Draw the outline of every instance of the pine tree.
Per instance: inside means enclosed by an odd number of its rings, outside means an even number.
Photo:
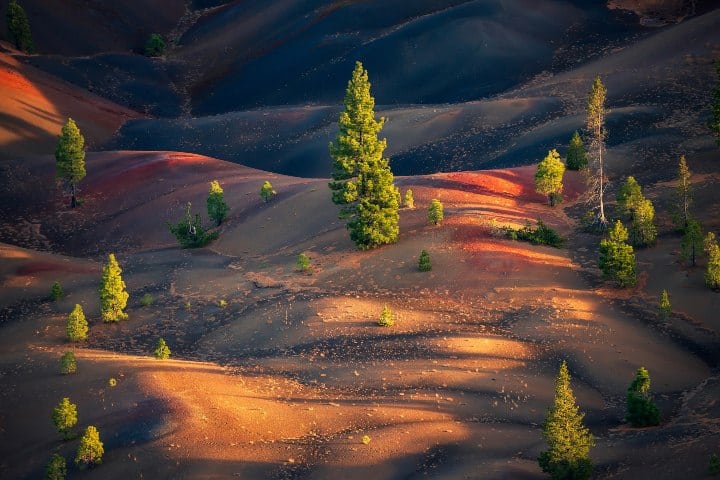
[[[301,272],[305,272],[309,270],[310,268],[310,260],[308,256],[304,253],[300,253],[297,257],[296,262],[296,270]]]
[[[72,312],[68,316],[66,327],[66,331],[67,337],[70,342],[77,342],[86,340],[89,328],[81,305],[76,304]]]
[[[383,309],[378,321],[378,326],[385,326],[390,327],[394,325],[395,321],[392,312],[388,306],[384,305]]]
[[[262,186],[260,192],[261,197],[266,203],[270,201],[276,194],[276,192],[269,181],[265,181]]]
[[[59,433],[61,433],[66,440],[73,438],[72,428],[75,426],[78,420],[77,413],[77,406],[70,402],[69,398],[65,397],[61,401],[53,411],[52,418],[53,422]]]
[[[76,465],[81,466],[91,466],[94,464],[101,464],[104,451],[103,443],[101,441],[96,427],[92,426],[88,426],[80,440],[80,442],[75,460]]]
[[[690,261],[692,266],[696,266],[696,260],[703,249],[703,237],[701,224],[696,219],[689,217],[685,228],[681,243],[681,257],[686,261]]]
[[[720,459],[717,454],[712,454],[710,458],[709,467],[708,472],[709,470],[710,475],[715,476],[719,475],[720,473]]]
[[[600,246],[599,266],[605,278],[613,279],[620,287],[634,286],[637,280],[635,258],[634,252],[632,246],[627,244],[628,232],[619,220],[608,232],[608,238],[601,241]]]
[[[116,322],[120,320],[127,319],[128,315],[124,312],[129,296],[126,290],[126,286],[121,276],[122,271],[113,253],[109,254],[108,263],[104,266],[101,284],[99,289],[101,306],[101,315],[104,322]]]
[[[657,229],[655,225],[655,211],[652,203],[649,199],[643,198],[632,212],[631,219],[631,223],[629,235],[630,242],[633,246],[642,247],[653,245],[657,237]]]
[[[712,92],[712,98],[710,107],[711,117],[708,122],[708,126],[712,132],[716,137],[717,144],[720,145],[720,60],[716,60],[715,65],[716,74],[717,78],[717,82]]]
[[[160,338],[156,347],[154,351],[154,355],[156,359],[164,360],[169,358],[171,354],[170,350],[163,338]]]
[[[691,176],[692,175],[687,165],[684,155],[680,157],[678,166],[677,183],[675,194],[674,216],[675,226],[677,230],[682,231],[686,230],[691,217],[689,209],[693,199]]]
[[[34,53],[34,45],[28,18],[23,8],[18,4],[16,0],[10,0],[6,16],[7,28],[10,38],[16,48],[27,53]]]
[[[45,480],[65,480],[67,473],[67,468],[66,461],[64,457],[54,452],[45,468]]]
[[[217,180],[213,180],[210,184],[210,187],[206,203],[208,215],[218,226],[226,219],[229,208],[227,204],[224,200],[224,192]]]
[[[594,440],[588,429],[582,423],[584,414],[580,413],[570,386],[570,377],[566,363],[563,360],[555,385],[555,393],[553,406],[549,409],[543,426],[543,434],[549,445],[549,449],[541,453],[538,462],[544,473],[550,474],[552,479],[563,480],[583,480],[589,478],[592,471],[592,463],[589,457],[589,450],[594,444]]]
[[[55,154],[56,162],[56,177],[64,181],[69,186],[71,193],[71,207],[73,208],[77,205],[76,192],[77,185],[86,175],[85,165],[84,138],[76,124],[72,118],[69,118],[62,128]]]
[[[616,204],[617,214],[623,218],[627,218],[631,216],[632,212],[644,198],[641,187],[633,176],[628,176],[618,190],[616,197]]]
[[[152,33],[148,39],[145,46],[145,55],[151,57],[155,57],[162,56],[165,51],[166,46],[166,42],[160,34]]]
[[[217,239],[219,235],[218,231],[210,231],[203,227],[199,214],[191,215],[191,204],[189,201],[186,206],[186,216],[175,225],[168,222],[167,225],[170,231],[175,237],[182,248],[196,248],[205,246],[211,241]]]
[[[60,362],[60,372],[63,374],[71,374],[76,373],[77,369],[77,364],[75,356],[72,351],[66,351],[62,356]]]
[[[587,155],[582,139],[578,131],[575,131],[569,143],[566,164],[568,170],[582,170],[586,169],[588,164]]]
[[[59,281],[55,281],[52,286],[50,295],[50,299],[53,301],[57,301],[63,297],[63,291],[61,285]]]
[[[604,209],[604,189],[606,181],[604,169],[603,152],[606,133],[604,126],[606,113],[605,106],[607,91],[598,75],[593,83],[588,96],[587,111],[587,121],[586,125],[591,141],[591,148],[595,163],[592,183],[591,188],[593,199],[598,202],[598,206],[599,212],[596,221],[603,230],[607,224]]]
[[[642,427],[658,425],[660,420],[660,414],[659,410],[653,401],[650,390],[650,379],[648,371],[644,367],[640,367],[637,371],[634,379],[628,389],[626,399],[626,406],[627,408],[626,419],[633,427]]]
[[[719,247],[714,233],[708,232],[704,240],[704,248],[708,257],[708,261],[705,274],[705,282],[707,286],[713,289],[720,289],[720,247]]]
[[[414,203],[413,193],[411,189],[407,189],[405,193],[404,202],[405,207],[409,209],[413,209],[415,208]]]
[[[418,266],[419,270],[423,272],[430,271],[432,268],[430,257],[428,252],[423,249],[420,254],[418,262]]]
[[[659,308],[659,312],[662,319],[668,319],[672,313],[672,309],[667,291],[663,288],[660,299]]]
[[[551,149],[543,160],[539,162],[535,176],[535,185],[537,193],[548,196],[551,207],[563,199],[561,194],[563,187],[562,181],[565,170],[565,166],[561,161],[559,153],[555,149]]]
[[[333,202],[342,206],[340,217],[349,219],[347,225],[351,238],[359,249],[364,250],[396,242],[399,234],[399,192],[394,186],[388,158],[383,158],[383,153],[386,147],[386,140],[378,140],[377,136],[383,126],[385,119],[375,120],[374,106],[375,102],[370,92],[370,85],[367,72],[360,62],[356,62],[355,68],[348,84],[344,101],[344,109],[339,118],[337,140],[329,146],[330,154],[333,159],[332,180],[329,184]]]
[[[428,222],[437,225],[443,221],[444,217],[444,211],[442,203],[437,199],[432,199],[429,205],[428,210]]]

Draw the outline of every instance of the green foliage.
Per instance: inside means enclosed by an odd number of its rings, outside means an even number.
[[[93,426],[88,426],[80,440],[80,442],[75,459],[76,466],[86,466],[94,464],[101,464],[104,451],[103,443],[101,441],[97,429]]]
[[[720,474],[720,459],[716,454],[712,454],[710,459],[709,466],[709,472],[712,476],[716,476]]]
[[[124,312],[129,296],[126,290],[126,286],[121,276],[122,271],[115,257],[115,255],[111,253],[108,258],[108,263],[104,266],[102,279],[99,291],[101,307],[101,315],[104,322],[116,322],[120,320],[127,319],[128,315]]]
[[[84,138],[76,124],[72,118],[68,118],[61,131],[55,153],[56,163],[56,177],[64,182],[70,187],[71,193],[71,207],[75,207],[77,203],[76,194],[76,188],[79,183],[86,175],[85,165]]]
[[[154,355],[156,359],[164,360],[170,357],[171,352],[169,348],[163,338],[160,338],[154,351]]]
[[[651,383],[649,373],[644,367],[640,367],[637,371],[634,379],[628,389],[626,399],[626,406],[627,408],[626,419],[633,427],[642,427],[658,425],[660,421],[660,414],[659,410],[653,401],[650,389]]]
[[[216,222],[218,226],[227,218],[227,214],[229,210],[229,207],[224,200],[224,192],[217,180],[213,180],[210,184],[209,194],[207,200],[207,210],[209,218]]]
[[[635,257],[632,246],[627,244],[628,234],[622,223],[618,220],[609,232],[609,238],[603,239],[600,243],[599,265],[604,277],[615,281],[619,287],[634,286],[637,280]]]
[[[66,327],[66,332],[68,340],[72,342],[86,341],[88,332],[88,323],[85,317],[81,305],[76,304],[72,312],[68,316]]]
[[[717,144],[720,145],[720,60],[716,60],[715,65],[717,79],[716,84],[713,89],[710,107],[711,116],[708,122],[708,126],[712,132],[716,137]]]
[[[305,272],[309,270],[310,268],[310,260],[308,256],[304,253],[300,253],[297,257],[296,262],[296,270],[301,272]]]
[[[578,131],[575,131],[569,143],[566,164],[568,170],[582,170],[586,168],[588,164],[587,155],[583,141]]]
[[[10,39],[16,48],[27,53],[33,53],[35,49],[28,18],[23,8],[18,4],[16,0],[10,0],[6,16],[7,29]]]
[[[151,57],[156,57],[161,56],[164,54],[166,47],[166,42],[160,34],[152,33],[148,39],[145,46],[145,55]]]
[[[73,438],[72,428],[75,426],[78,420],[77,413],[77,406],[70,402],[69,398],[65,397],[61,401],[53,410],[52,419],[57,431],[62,434],[64,439],[67,440]]]
[[[192,217],[190,210],[192,205],[189,201],[186,208],[186,216],[175,225],[167,223],[169,230],[176,238],[182,248],[197,248],[205,246],[210,242],[218,238],[219,234],[217,231],[211,231],[203,228],[199,213]]]
[[[59,281],[55,281],[52,286],[50,294],[50,298],[52,301],[56,301],[63,297],[63,291],[61,285]]]
[[[641,187],[633,177],[629,176],[621,186],[616,196],[617,204],[617,211],[620,216],[631,221],[629,232],[630,243],[634,246],[641,247],[652,245],[655,241],[657,236],[657,230],[654,222],[655,212],[652,202],[643,196]]]
[[[108,381],[108,386],[112,388],[117,386],[117,379],[113,378],[115,377],[110,377]]]
[[[708,257],[708,261],[705,276],[705,282],[707,286],[713,289],[720,289],[720,247],[719,247],[714,233],[708,232],[704,240],[704,248]]]
[[[261,187],[260,191],[260,195],[264,202],[268,202],[277,194],[269,181],[265,181]]]
[[[592,471],[592,463],[589,457],[589,450],[594,444],[594,440],[588,429],[582,423],[584,414],[580,413],[570,386],[570,377],[566,363],[563,360],[555,385],[555,393],[553,406],[548,410],[543,427],[543,434],[549,446],[548,450],[542,452],[538,460],[540,466],[544,472],[550,474],[551,478],[559,480],[583,480],[589,478]]]
[[[153,296],[150,293],[146,293],[141,297],[140,302],[141,306],[146,307],[150,306],[153,304],[154,300]]]
[[[411,189],[407,189],[405,193],[404,200],[404,206],[409,209],[415,209],[413,193]]]
[[[665,319],[669,318],[672,312],[672,309],[667,291],[663,288],[660,299],[659,307],[659,311],[661,318]]]
[[[525,226],[519,229],[514,229],[510,227],[502,227],[498,229],[498,234],[502,237],[517,241],[525,241],[535,245],[547,245],[557,248],[561,248],[564,244],[566,240],[553,229],[548,226],[538,218],[535,229],[530,222],[526,222]]]
[[[389,307],[385,305],[381,314],[378,321],[378,325],[385,327],[390,327],[394,325],[395,321],[392,312]]]
[[[344,109],[339,118],[337,140],[329,146],[330,154],[333,159],[332,180],[329,184],[333,202],[342,206],[339,217],[348,219],[347,227],[350,232],[350,237],[359,249],[366,250],[385,244],[396,243],[399,233],[399,193],[393,183],[393,178],[388,159],[382,157],[386,146],[386,140],[378,140],[377,136],[383,126],[385,119],[375,120],[374,106],[375,102],[370,92],[370,85],[367,72],[360,62],[356,62],[355,68],[348,84],[344,101]]]
[[[361,441],[364,445],[368,445],[371,441],[371,437],[368,435],[364,435],[361,440]]]
[[[67,468],[66,461],[64,457],[54,452],[45,468],[45,480],[65,480],[67,473]]]
[[[591,151],[595,161],[590,190],[593,200],[597,201],[598,215],[595,221],[599,226],[601,230],[604,230],[607,223],[604,211],[604,191],[606,180],[606,176],[604,170],[603,151],[606,134],[604,126],[606,113],[605,104],[607,91],[601,80],[599,74],[592,84],[591,89],[588,95],[586,126],[591,143]]]
[[[673,218],[677,231],[685,231],[691,218],[689,209],[693,199],[693,192],[691,178],[691,173],[689,169],[684,155],[679,159],[677,178],[677,185],[675,188],[675,201],[673,210]]]
[[[690,261],[692,266],[695,266],[697,257],[699,256],[703,249],[703,239],[702,228],[698,220],[690,217],[684,230],[684,234],[681,241],[681,256],[683,260]]]
[[[77,364],[75,354],[71,351],[66,351],[62,356],[60,362],[60,372],[63,374],[71,374],[76,373],[77,369]]]
[[[641,187],[633,176],[628,176],[620,187],[617,193],[616,198],[617,205],[616,206],[618,215],[624,217],[629,217],[633,211],[644,197],[643,198]]]
[[[419,270],[423,272],[430,271],[432,268],[430,257],[428,252],[423,249],[419,256],[418,266]]]
[[[443,221],[444,217],[443,204],[437,199],[432,199],[429,205],[427,218],[429,223],[436,225]]]
[[[535,176],[535,183],[536,191],[543,195],[548,195],[550,206],[553,206],[562,199],[561,194],[563,186],[562,181],[565,170],[565,166],[561,161],[559,153],[555,149],[551,149],[543,160],[539,162]]]

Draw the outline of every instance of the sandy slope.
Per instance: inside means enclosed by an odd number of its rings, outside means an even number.
[[[717,411],[711,400],[719,391],[711,370],[717,363],[718,340],[709,302],[685,311],[683,290],[672,286],[671,296],[680,309],[666,324],[656,321],[656,286],[648,281],[627,293],[602,284],[593,265],[597,238],[574,234],[573,223],[562,209],[550,209],[532,189],[532,168],[398,178],[401,190],[414,189],[417,209],[401,211],[402,236],[397,244],[368,252],[355,252],[328,199],[326,181],[274,176],[205,157],[167,152],[90,154],[91,172],[83,206],[71,215],[33,209],[53,249],[93,253],[90,262],[3,246],[1,252],[3,318],[0,354],[3,387],[0,443],[3,477],[34,477],[54,448],[71,457],[75,443],[61,444],[48,419],[53,405],[67,394],[79,403],[82,425],[97,424],[108,449],[104,465],[82,476],[104,478],[139,476],[186,478],[412,478],[430,475],[442,478],[543,478],[534,460],[543,447],[539,426],[552,396],[552,382],[561,358],[570,361],[576,393],[599,445],[593,451],[599,478],[700,478],[718,437]],[[179,251],[162,225],[188,199],[201,206],[210,177],[220,179],[232,209],[220,239],[207,249]],[[99,323],[96,290],[103,253],[116,251],[130,292],[130,320],[115,326]],[[662,427],[639,431],[622,425],[624,390],[639,365],[648,366],[663,415]],[[539,217],[571,237],[572,250],[536,247],[491,237],[490,224],[516,224]],[[82,303],[91,322],[89,347],[78,347],[80,373],[68,378],[56,374],[58,355],[70,346],[63,342],[64,317],[75,302]],[[663,260],[680,240],[669,234],[641,256],[641,278],[669,278],[681,269],[676,263]],[[446,223],[438,227],[425,225],[425,208],[431,198],[440,198],[446,207]],[[174,361],[158,362],[147,357],[161,335],[174,351]],[[42,299],[55,278],[65,285],[68,296],[56,305]],[[374,324],[384,303],[397,313],[397,326],[384,330]],[[583,186],[581,175],[568,175],[565,195],[572,206]],[[313,259],[311,275],[294,272],[295,255],[303,250]],[[263,180],[271,179],[279,195],[264,205],[257,194]],[[417,253],[424,248],[430,251],[434,270],[425,274],[416,270]],[[144,292],[152,294],[155,303],[143,308],[138,301]],[[70,221],[83,233],[59,235]],[[698,176],[698,189],[717,180]],[[110,376],[120,380],[116,388],[106,386]],[[713,296],[694,283],[685,287]],[[361,444],[363,434],[371,437],[370,445]]]

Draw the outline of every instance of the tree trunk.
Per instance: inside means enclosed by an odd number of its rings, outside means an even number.
[[[599,220],[603,228],[607,223],[607,221],[604,212],[604,174],[602,152],[603,139],[602,138],[602,118],[600,122],[600,126],[598,129],[597,136],[599,143],[598,147],[599,149],[599,200],[600,211]]]
[[[71,184],[71,208],[75,208],[77,205],[77,203],[75,191],[75,185],[73,184]]]
[[[549,203],[551,207],[554,207],[555,205],[555,197],[553,193],[549,194]]]

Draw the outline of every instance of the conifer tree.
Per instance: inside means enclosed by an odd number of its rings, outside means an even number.
[[[614,280],[620,287],[634,286],[637,279],[635,257],[632,246],[627,244],[628,232],[619,220],[618,220],[608,233],[608,238],[601,241],[600,246],[599,266],[602,272],[604,277]]]
[[[262,199],[263,199],[265,203],[269,202],[277,193],[273,188],[269,181],[265,181],[262,186],[260,191],[260,195]]]
[[[430,257],[428,252],[423,249],[420,254],[418,262],[418,266],[419,270],[423,272],[432,270],[432,267]]]
[[[660,420],[660,414],[659,410],[653,401],[650,390],[650,379],[648,371],[644,367],[640,367],[637,371],[634,379],[628,389],[626,399],[626,406],[627,408],[626,419],[633,427],[642,427],[658,425]]]
[[[660,315],[662,319],[668,319],[672,313],[672,309],[667,291],[663,288],[660,299],[659,308]]]
[[[72,429],[76,424],[78,420],[77,413],[77,406],[70,402],[69,398],[65,397],[61,401],[53,410],[52,418],[53,422],[59,433],[61,433],[65,440],[71,439],[73,436]]]
[[[388,159],[382,156],[386,146],[386,140],[378,140],[377,136],[383,126],[385,119],[375,120],[374,106],[375,102],[370,92],[370,85],[367,72],[360,62],[356,62],[355,68],[348,84],[344,101],[344,109],[340,116],[338,124],[338,134],[335,142],[330,144],[330,154],[333,159],[332,180],[329,184],[333,202],[342,206],[340,217],[349,219],[347,225],[351,238],[359,249],[364,250],[387,244],[396,242],[399,234],[399,192],[393,183],[393,178]]]
[[[432,199],[429,205],[428,210],[428,222],[437,225],[443,221],[444,217],[444,211],[442,203],[437,199]]]
[[[559,480],[583,480],[589,478],[592,471],[592,463],[589,457],[589,450],[594,444],[594,440],[588,429],[582,423],[584,414],[580,413],[570,386],[570,377],[566,362],[562,362],[555,384],[555,393],[553,406],[549,409],[543,426],[543,434],[549,445],[549,449],[541,453],[538,462],[544,472],[550,474],[551,478]]]
[[[108,263],[104,266],[101,284],[99,289],[101,306],[101,315],[104,322],[116,322],[120,320],[127,319],[128,315],[124,312],[129,296],[126,290],[126,286],[121,276],[122,271],[113,253],[109,254]]]
[[[76,373],[77,369],[77,364],[75,356],[72,351],[66,351],[62,356],[60,362],[60,372],[63,374],[71,374]]]
[[[551,149],[543,160],[539,162],[535,176],[535,186],[538,193],[548,196],[550,206],[553,206],[563,199],[561,194],[563,186],[562,181],[565,170],[565,166],[561,161],[559,153],[555,149]]]
[[[80,440],[80,441],[75,460],[76,465],[81,466],[91,466],[94,464],[101,464],[104,453],[104,446],[100,439],[98,430],[93,426],[88,426]]]
[[[616,197],[616,206],[618,215],[625,218],[630,217],[633,211],[644,197],[640,186],[633,176],[628,176],[618,190]]]
[[[160,34],[152,33],[148,39],[145,46],[145,55],[151,57],[157,57],[162,55],[165,51],[166,46],[166,42]]]
[[[27,53],[34,53],[34,45],[28,18],[23,8],[18,4],[16,0],[10,0],[6,16],[8,33],[12,42],[16,48]]]
[[[296,262],[296,267],[297,271],[304,272],[308,271],[310,268],[310,260],[308,256],[304,253],[300,253],[297,257]]]
[[[378,326],[385,326],[389,327],[394,325],[395,321],[392,312],[388,306],[384,305],[382,312],[378,321]]]
[[[61,285],[59,281],[55,281],[52,286],[50,295],[50,299],[54,301],[56,301],[63,297],[63,291]]]
[[[567,169],[572,170],[584,170],[588,166],[587,155],[583,141],[578,131],[575,131],[570,141],[568,148],[566,164]]]
[[[690,261],[692,266],[695,266],[697,257],[699,256],[703,249],[703,240],[702,227],[697,219],[690,217],[685,228],[681,243],[681,257],[686,261]]]
[[[72,312],[68,316],[66,327],[66,331],[67,337],[70,342],[86,341],[89,327],[82,308],[80,304],[76,304]]]
[[[604,125],[606,116],[605,103],[607,91],[598,75],[593,83],[588,96],[587,111],[587,121],[586,125],[591,141],[591,151],[594,161],[594,169],[591,186],[591,191],[593,199],[597,202],[597,207],[599,211],[596,221],[603,230],[607,225],[607,221],[604,210],[604,190],[606,182],[604,168],[603,152],[606,133]]]
[[[693,196],[691,178],[691,173],[687,165],[685,155],[680,157],[678,166],[677,183],[675,194],[674,219],[676,229],[682,231],[688,228],[688,224],[691,217],[690,210],[690,205],[692,204]]]
[[[210,231],[202,226],[202,222],[199,213],[193,217],[191,213],[191,204],[189,201],[186,206],[186,213],[184,218],[174,225],[168,222],[167,225],[170,231],[175,237],[182,248],[196,248],[205,246],[211,241],[217,239],[219,235],[219,231]]]
[[[719,247],[714,233],[708,232],[704,240],[704,248],[708,257],[708,261],[705,274],[705,282],[707,286],[713,289],[720,289],[720,247]]]
[[[206,203],[208,215],[218,226],[226,219],[229,208],[227,204],[224,200],[224,191],[217,180],[213,180],[210,184],[210,187]]]
[[[715,62],[716,77],[716,84],[712,91],[712,96],[710,108],[711,117],[708,122],[708,126],[716,138],[717,144],[720,145],[720,59]]]
[[[156,359],[162,359],[160,360],[169,359],[171,352],[169,348],[163,338],[159,338],[156,348],[154,351],[154,355]]]
[[[45,473],[45,480],[65,480],[67,473],[67,466],[66,461],[64,457],[54,452],[46,466]]]
[[[76,124],[72,118],[69,118],[62,128],[55,154],[56,162],[56,177],[63,181],[69,186],[71,193],[71,207],[73,208],[77,205],[76,192],[77,185],[86,176],[85,163],[84,138]]]
[[[637,181],[632,176],[628,176],[625,181],[621,186],[616,196],[617,205],[616,206],[618,214],[624,219],[630,221],[629,237],[630,242],[633,246],[642,247],[651,245],[655,242],[657,235],[657,230],[655,224],[655,211],[651,201],[643,196],[641,187]]]
[[[405,207],[409,209],[413,209],[415,208],[414,203],[413,193],[411,189],[407,189],[405,193],[404,202]]]

